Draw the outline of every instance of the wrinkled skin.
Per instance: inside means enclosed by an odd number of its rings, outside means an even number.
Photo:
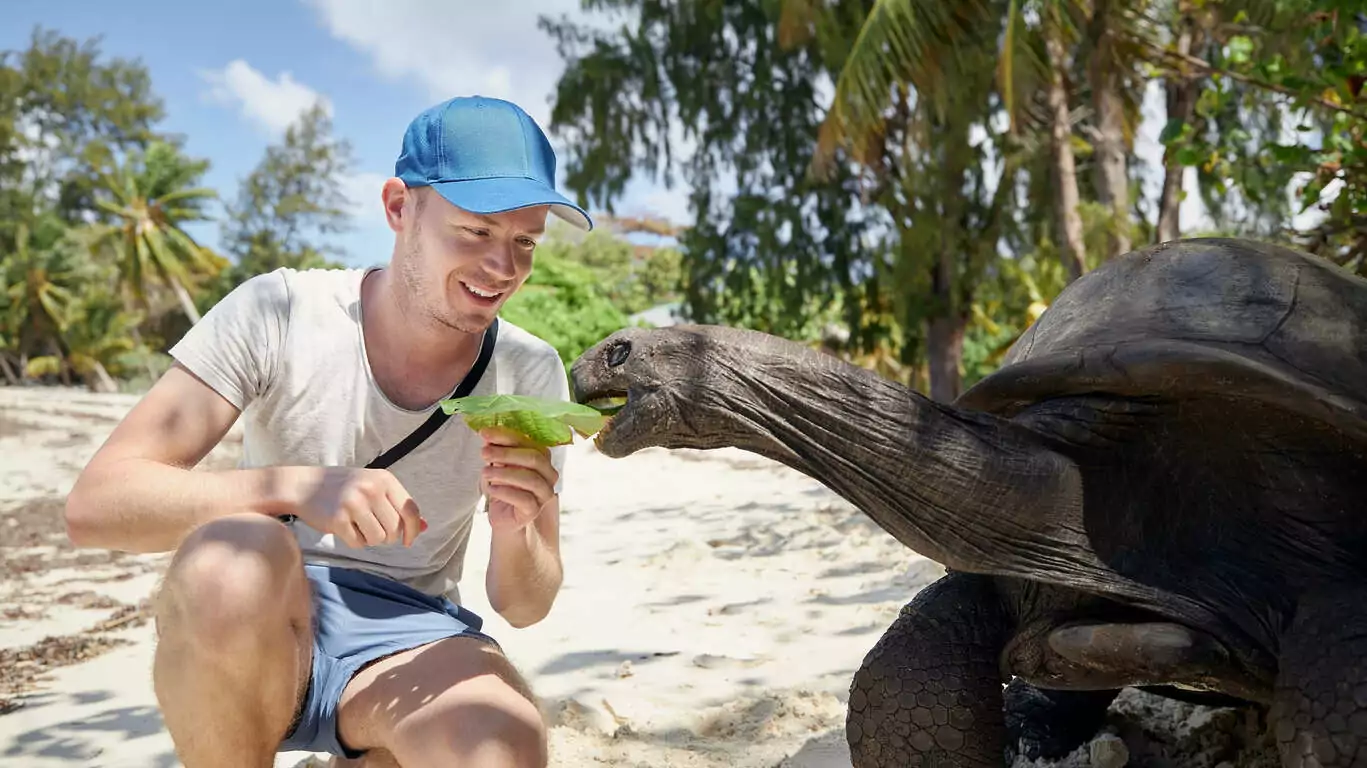
[[[1128,254],[1071,285],[1012,352],[1003,370],[949,405],[805,347],[759,333],[709,326],[620,330],[585,353],[571,368],[576,400],[626,395],[629,402],[596,439],[603,454],[621,458],[648,447],[708,449],[735,447],[777,460],[826,484],[910,548],[945,565],[951,573],[913,598],[853,676],[847,730],[856,767],[1001,765],[1019,747],[1029,756],[1059,757],[1093,734],[1114,694],[1129,685],[1183,698],[1268,707],[1285,767],[1367,765],[1367,485],[1367,284],[1288,251],[1239,241],[1202,239]]]

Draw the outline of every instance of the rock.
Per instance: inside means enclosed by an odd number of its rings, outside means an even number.
[[[1090,743],[1090,757],[1092,768],[1123,768],[1129,761],[1129,751],[1124,741],[1114,734],[1102,734]]]

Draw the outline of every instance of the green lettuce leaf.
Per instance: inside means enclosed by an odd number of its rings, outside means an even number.
[[[596,434],[611,417],[589,406],[567,401],[554,400],[520,395],[497,394],[447,399],[439,403],[447,414],[460,414],[470,428],[477,431],[492,427],[501,427],[517,432],[539,447],[557,446],[572,443],[573,431],[586,438]]]

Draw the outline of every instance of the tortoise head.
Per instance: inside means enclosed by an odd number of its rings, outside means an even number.
[[[629,328],[613,333],[582,354],[571,366],[572,393],[575,401],[608,409],[626,399],[603,430],[594,438],[598,449],[610,457],[622,457],[649,447],[709,449],[731,444],[723,438],[736,432],[737,411],[750,407],[753,394],[744,374],[774,357],[772,347],[781,341],[761,333],[717,326],[676,326],[664,328]]]

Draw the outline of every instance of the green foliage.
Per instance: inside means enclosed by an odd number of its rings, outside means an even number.
[[[606,227],[586,233],[553,224],[545,240],[537,247],[532,274],[524,286],[505,303],[500,315],[554,345],[567,367],[584,351],[605,336],[630,324],[630,315],[677,299],[680,280],[679,253],[676,249],[635,246]]]
[[[330,238],[348,232],[352,225],[344,190],[345,177],[354,170],[353,148],[348,140],[334,136],[330,118],[322,104],[315,104],[288,127],[279,141],[267,147],[262,159],[241,183],[236,199],[227,206],[227,217],[220,222],[221,237],[232,263],[194,297],[200,310],[205,311],[250,277],[284,267],[301,270],[342,268],[342,250]]]
[[[1367,17],[1359,0],[1149,0],[1130,6],[1112,0],[585,0],[580,14],[614,11],[626,20],[610,28],[580,19],[542,22],[566,60],[549,126],[569,146],[560,163],[581,203],[611,211],[635,175],[689,181],[691,222],[668,249],[636,246],[606,228],[587,235],[559,228],[541,245],[529,284],[506,304],[504,317],[551,341],[566,364],[642,310],[679,301],[693,321],[750,327],[809,343],[917,386],[938,370],[940,396],[953,396],[956,367],[968,385],[995,368],[1007,348],[1067,283],[1059,263],[1057,163],[1043,83],[1061,81],[1077,123],[1062,144],[1074,150],[1088,268],[1096,267],[1116,232],[1143,246],[1155,229],[1140,204],[1116,212],[1101,201],[1119,184],[1096,179],[1122,146],[1133,168],[1133,123],[1101,135],[1095,112],[1098,91],[1134,121],[1141,95],[1154,78],[1194,78],[1199,94],[1191,117],[1169,119],[1160,137],[1179,166],[1194,166],[1217,232],[1292,241],[1367,275]],[[185,327],[245,278],[276,268],[338,267],[350,218],[343,180],[353,169],[351,149],[319,105],[305,114],[243,179],[222,221],[224,257],[199,248],[184,226],[209,219],[214,191],[199,188],[208,162],[184,155],[181,138],[162,131],[163,107],[141,62],[102,56],[98,38],[82,41],[39,28],[23,50],[0,52],[0,375],[79,380],[100,388],[150,382],[168,363],[163,351]],[[1039,20],[1053,20],[1067,50],[1051,71]],[[1195,47],[1178,55],[1176,37],[1195,28]],[[1298,232],[1291,221],[1306,210],[1321,221]]]
[[[62,220],[75,225],[97,211],[93,199],[104,175],[114,171],[120,154],[146,148],[158,135],[152,127],[165,116],[162,101],[153,94],[149,73],[140,62],[121,58],[103,59],[98,38],[79,43],[52,30],[34,29],[27,50],[0,52],[0,241],[11,241],[18,222],[31,222],[40,207],[49,205]],[[174,137],[162,136],[163,141],[177,141]]]
[[[1214,5],[1235,33],[1213,35],[1206,54],[1212,72],[1203,81],[1194,124],[1173,123],[1165,128],[1164,137],[1183,164],[1197,167],[1204,202],[1221,230],[1289,241],[1367,275],[1367,202],[1367,16],[1358,0],[1281,0],[1273,4],[1225,0]],[[1292,226],[1292,217],[1309,211],[1319,214],[1320,222],[1303,232]],[[1322,199],[1332,185],[1332,202]]]
[[[567,366],[585,350],[605,336],[629,324],[627,315],[615,306],[601,287],[593,270],[588,267],[552,250],[542,251],[539,247],[532,274],[522,288],[506,301],[500,313],[502,317],[550,343],[557,351]]]
[[[1067,276],[1053,244],[1047,244],[1033,252],[995,262],[979,284],[973,309],[973,316],[965,335],[963,350],[963,382],[965,389],[998,368],[1008,349],[1042,313],[1067,283]]]
[[[951,355],[963,329],[963,373],[969,383],[989,371],[1030,320],[1065,284],[1054,276],[1061,205],[1043,86],[1054,74],[1068,88],[1069,110],[1084,117],[1066,141],[1076,154],[1087,267],[1094,268],[1122,233],[1137,248],[1156,233],[1141,204],[1115,211],[1101,201],[1103,158],[1097,147],[1120,147],[1133,168],[1133,123],[1101,138],[1087,110],[1102,86],[1120,90],[1107,96],[1133,122],[1145,88],[1155,76],[1209,75],[1192,120],[1172,119],[1161,136],[1179,165],[1195,165],[1217,229],[1254,237],[1279,237],[1294,212],[1316,202],[1332,182],[1339,191],[1323,225],[1304,243],[1356,269],[1366,269],[1362,192],[1365,18],[1357,0],[1216,0],[1121,3],[1042,0],[875,2],[652,0],[588,0],[583,9],[623,11],[626,21],[603,31],[590,23],[542,22],[558,42],[567,66],[557,91],[552,124],[569,144],[569,182],[585,202],[613,203],[634,174],[665,177],[681,171],[693,186],[694,223],[682,237],[686,308],[696,320],[740,325],[813,342],[897,376],[927,360]],[[1287,142],[1277,105],[1296,105],[1319,115],[1312,128]],[[1055,19],[1067,53],[1051,73],[1040,33],[1042,18]],[[1187,13],[1207,42],[1180,56],[1173,46]],[[824,79],[837,86],[828,109],[808,87]],[[678,157],[674,125],[697,147],[692,156]],[[1308,179],[1291,205],[1285,189],[1298,174]],[[888,363],[889,347],[898,348],[899,365]],[[849,333],[828,333],[832,319]]]
[[[634,173],[661,178],[668,185],[680,174],[690,183],[693,223],[680,237],[686,313],[696,322],[723,322],[792,337],[810,333],[813,314],[843,306],[857,346],[865,341],[857,274],[868,269],[878,246],[871,230],[880,224],[861,210],[855,176],[840,168],[827,179],[815,180],[806,173],[814,155],[816,130],[824,114],[817,93],[821,78],[835,74],[815,39],[787,48],[779,42],[779,3],[769,0],[587,0],[582,11],[623,11],[630,20],[607,32],[567,19],[541,22],[558,44],[567,67],[557,86],[551,129],[566,137],[566,181],[584,203],[612,208]],[[838,4],[855,23],[865,14],[866,3],[849,1]],[[690,156],[676,157],[676,130],[698,147]]]
[[[571,444],[574,431],[585,437],[590,437],[601,429],[608,420],[608,416],[592,407],[571,402],[517,395],[497,394],[484,396],[471,396],[444,400],[439,404],[447,414],[459,413],[471,430],[479,431],[491,428],[504,428],[516,432],[533,445],[544,447]]]
[[[97,226],[93,232],[93,248],[105,249],[118,266],[119,282],[130,291],[140,306],[148,308],[148,289],[154,282],[171,290],[188,318],[193,322],[200,317],[187,290],[201,278],[214,276],[223,266],[220,259],[194,241],[183,229],[185,223],[205,220],[204,203],[216,197],[215,191],[197,186],[209,163],[193,160],[165,142],[156,141],[144,152],[130,153],[115,174],[105,178],[105,185],[95,203],[114,220],[112,224]]]
[[[35,29],[25,50],[0,52],[0,282],[0,370],[8,377],[13,373],[70,380],[73,374],[104,390],[115,385],[111,376],[127,373],[134,358],[146,362],[152,354],[138,328],[152,316],[133,309],[115,288],[120,279],[144,299],[150,282],[170,283],[183,308],[194,309],[187,293],[222,263],[216,256],[204,252],[179,228],[182,223],[206,218],[203,205],[214,193],[195,188],[209,164],[183,156],[180,137],[155,130],[165,113],[146,69],[139,61],[101,56],[98,37],[81,42],[41,28]],[[165,305],[140,302],[145,309],[164,314]]]
[[[677,248],[638,246],[603,227],[588,233],[572,232],[568,226],[557,225],[538,248],[536,258],[538,264],[547,259],[574,262],[587,268],[602,294],[622,313],[632,314],[679,299],[681,286],[681,254]]]
[[[280,142],[268,147],[261,161],[242,184],[237,200],[230,206],[221,231],[226,250],[238,262],[229,279],[233,285],[251,276],[284,267],[299,269],[337,266],[330,256],[341,254],[328,240],[328,236],[347,232],[351,226],[343,180],[354,168],[353,150],[349,141],[333,136],[330,117],[322,104],[315,104],[287,129]]]
[[[79,295],[66,307],[62,317],[64,356],[49,355],[30,358],[27,374],[35,377],[61,375],[67,366],[79,376],[96,380],[101,390],[112,391],[117,388],[116,380],[138,374],[142,356],[148,352],[136,338],[136,327],[141,321],[140,314],[127,310],[125,302],[115,293],[101,286],[95,286]]]

